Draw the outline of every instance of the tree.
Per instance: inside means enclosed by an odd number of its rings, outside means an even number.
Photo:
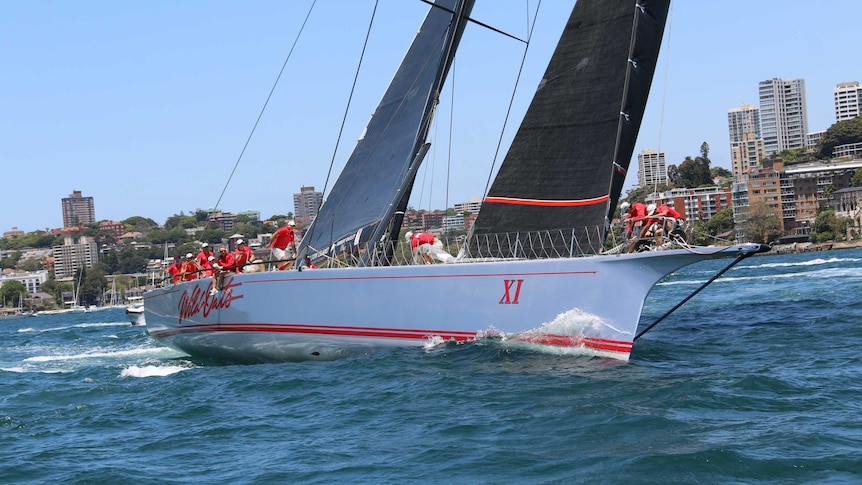
[[[176,214],[168,218],[165,222],[164,227],[167,231],[178,227],[180,228],[187,229],[193,228],[198,226],[199,224],[195,216],[189,216],[185,215],[181,211],[180,214]]]
[[[151,219],[138,216],[133,216],[122,221],[128,231],[131,231],[145,233],[154,228],[158,227],[157,223]]]
[[[15,307],[26,297],[27,291],[25,286],[20,281],[14,280],[8,280],[3,283],[2,287],[0,287],[0,298],[6,307]]]
[[[78,289],[78,300],[80,305],[95,305],[100,303],[105,288],[107,288],[107,280],[104,275],[100,270],[94,268],[84,273],[81,279],[81,283]]]
[[[40,271],[43,267],[43,262],[36,258],[28,258],[20,261],[16,264],[16,268],[20,270],[27,271]]]
[[[711,167],[710,170],[710,174],[713,179],[718,178],[728,178],[732,177],[732,172],[722,167]]]
[[[857,187],[862,186],[862,167],[858,168],[857,168],[849,184],[853,187]]]
[[[703,245],[713,243],[715,236],[729,231],[734,230],[733,209],[725,209],[714,216],[705,222],[695,222],[691,224],[694,231],[693,238],[690,243]]]
[[[781,217],[771,208],[763,203],[755,203],[749,206],[749,218],[744,231],[747,239],[753,242],[766,243],[775,240],[781,235],[782,227]]]
[[[0,259],[0,268],[5,269],[15,268],[21,256],[21,251],[15,251],[8,257]]]
[[[826,130],[816,148],[817,153],[821,159],[832,158],[834,147],[846,144],[862,142],[862,116],[858,116],[852,119],[841,121],[834,124]]]
[[[844,217],[837,217],[833,208],[829,207],[819,211],[812,227],[812,231],[810,239],[814,242],[821,242],[844,239],[848,225],[854,220]]]
[[[118,266],[114,272],[119,272],[125,274],[141,273],[145,271],[148,261],[147,255],[140,251],[138,251],[132,247],[128,246],[121,249],[117,255]]]

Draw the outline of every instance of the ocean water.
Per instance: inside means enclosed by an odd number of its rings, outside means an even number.
[[[748,258],[637,341],[629,363],[597,358],[545,355],[507,346],[498,340],[388,351],[339,361],[260,365],[221,365],[192,359],[152,342],[144,328],[130,326],[122,310],[0,320],[0,483],[502,483],[862,483],[862,249]],[[641,323],[642,329],[694,289],[724,262],[714,261],[688,267],[660,283],[649,296]]]

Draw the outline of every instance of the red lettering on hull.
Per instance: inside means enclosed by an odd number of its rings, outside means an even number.
[[[203,290],[200,286],[196,286],[190,291],[185,289],[180,298],[178,308],[178,322],[188,319],[200,314],[206,319],[211,311],[223,308],[229,308],[232,301],[245,297],[240,294],[235,295],[233,290],[243,285],[241,283],[233,284],[233,277],[230,277],[221,291],[211,297],[210,292],[212,287],[212,283]]]
[[[522,278],[517,280],[504,280],[504,284],[505,288],[503,297],[499,300],[498,304],[518,304],[519,295],[520,295],[521,286],[524,280]],[[510,294],[513,286],[515,286],[514,295]]]

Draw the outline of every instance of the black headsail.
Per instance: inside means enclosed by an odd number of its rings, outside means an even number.
[[[472,233],[473,243],[487,246],[493,235],[507,233],[522,236],[528,232],[559,232],[564,229],[574,236],[577,244],[573,245],[571,239],[552,239],[553,251],[570,254],[577,245],[584,252],[598,252],[604,241],[606,220],[613,212],[621,192],[640,126],[654,72],[669,7],[670,0],[580,0],[576,4],[531,104],[483,204]],[[501,256],[532,256],[517,252],[517,245],[497,243]]]
[[[341,173],[300,245],[300,254],[336,256],[356,252],[369,241],[379,241],[384,234],[396,231],[401,218],[394,215],[405,210],[418,166],[427,150],[425,143],[435,105],[472,7],[475,0],[437,0],[431,8],[413,42]]]

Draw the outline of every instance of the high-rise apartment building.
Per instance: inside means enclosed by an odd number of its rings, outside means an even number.
[[[735,178],[740,176],[758,166],[759,161],[765,157],[764,140],[761,138],[755,138],[754,133],[746,133],[743,137],[742,142],[731,144],[732,173]]]
[[[480,210],[482,202],[482,198],[478,197],[473,197],[475,198],[471,198],[466,202],[455,203],[453,206],[456,214],[463,214],[468,212],[472,214],[477,214]]]
[[[728,127],[731,153],[732,171],[734,178],[757,166],[757,164],[764,156],[764,144],[761,132],[760,108],[747,104],[743,104],[738,108],[728,109]]]
[[[96,222],[93,197],[83,197],[82,192],[77,190],[71,193],[69,197],[61,199],[63,215],[63,223],[64,227],[72,227],[81,224],[90,224]]]
[[[760,110],[758,107],[744,103],[739,107],[728,110],[728,124],[729,138],[731,145],[742,142],[746,134],[753,134],[756,139],[762,137],[761,130]]]
[[[785,150],[790,150],[804,148],[808,131],[805,85],[804,79],[783,80],[778,78],[759,82],[759,95],[762,137],[764,141],[764,148],[767,155]]]
[[[323,192],[316,192],[314,186],[302,186],[300,193],[293,194],[294,204],[294,217],[299,224],[311,221],[317,216],[319,208],[323,201]]]
[[[667,168],[666,165],[665,152],[659,152],[653,149],[644,149],[638,156],[638,183],[640,187],[654,187],[658,185],[664,185],[668,184]]]
[[[66,237],[63,245],[52,246],[52,254],[54,258],[54,269],[56,278],[72,277],[79,269],[86,268],[92,268],[94,264],[98,261],[98,245],[94,242],[85,237],[81,237],[78,243],[74,243],[71,237]]]
[[[862,114],[862,87],[858,81],[839,83],[834,90],[834,98],[836,122],[852,119]]]

